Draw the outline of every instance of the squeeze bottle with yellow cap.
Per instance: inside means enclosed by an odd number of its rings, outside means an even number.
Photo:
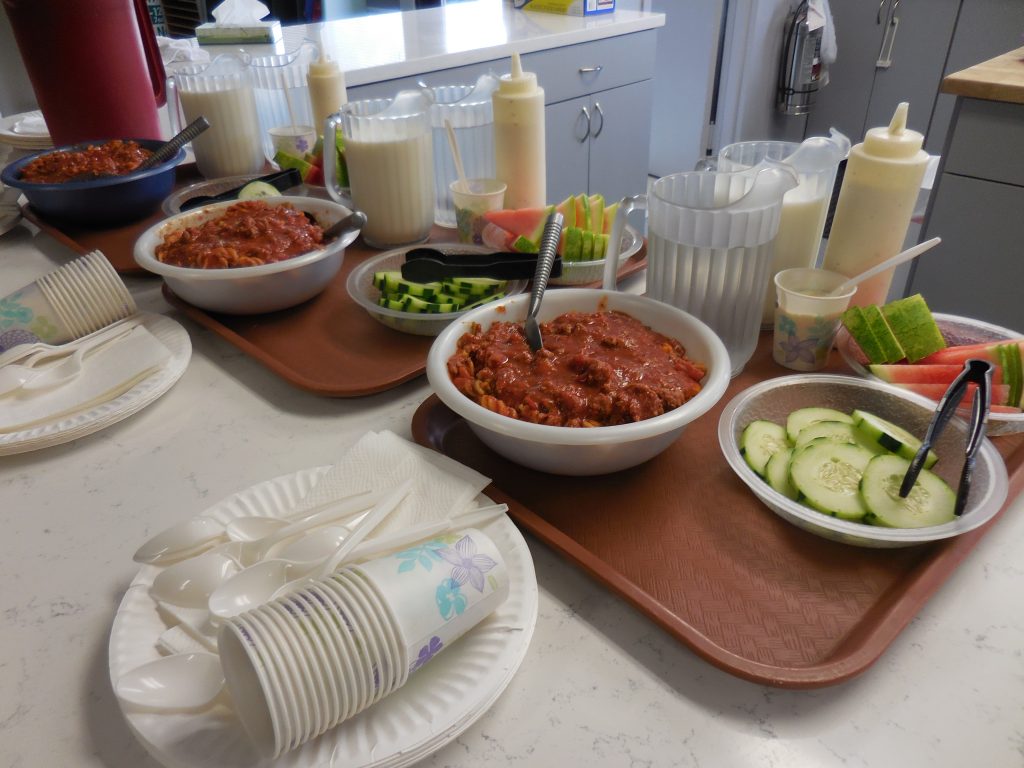
[[[319,59],[309,64],[307,81],[314,120],[316,124],[316,133],[323,136],[326,119],[332,114],[338,111],[347,101],[346,81],[338,63],[326,56],[321,45]]]
[[[504,204],[505,209],[544,207],[546,203],[544,92],[538,85],[536,75],[522,70],[519,53],[512,53],[511,74],[501,76],[497,88],[492,95],[496,177],[507,185]]]
[[[923,135],[906,127],[908,103],[903,101],[897,107],[889,126],[869,129],[863,142],[851,148],[823,261],[824,268],[853,277],[901,251],[928,162],[928,154],[922,150]],[[890,269],[860,284],[851,301],[851,305],[885,304],[893,275]]]

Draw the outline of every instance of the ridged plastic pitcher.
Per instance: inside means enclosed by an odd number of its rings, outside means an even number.
[[[784,269],[813,267],[816,262],[839,163],[848,155],[851,144],[846,136],[832,128],[829,137],[810,137],[802,143],[774,141],[749,141],[728,145],[719,152],[717,166],[719,171],[734,172],[749,169],[768,159],[787,163],[797,174],[799,185],[785,194],[778,233],[776,237],[773,260],[762,311],[762,327],[772,327],[776,296],[773,276]]]
[[[434,99],[430,112],[433,139],[435,202],[434,220],[439,226],[456,227],[456,214],[449,185],[458,177],[444,122],[449,120],[454,132],[467,179],[495,179],[495,167],[492,96],[499,82],[495,75],[484,74],[472,85],[445,85],[431,88]]]
[[[737,376],[754,352],[760,329],[762,298],[767,286],[784,194],[798,184],[796,173],[788,166],[767,160],[764,166],[742,172],[685,172],[664,177],[653,183],[650,194],[625,198],[619,207],[609,238],[609,254],[605,261],[604,289],[614,291],[619,243],[628,212],[637,209],[647,210],[648,232],[647,295],[690,313],[708,325],[722,339],[731,359],[731,376]]]

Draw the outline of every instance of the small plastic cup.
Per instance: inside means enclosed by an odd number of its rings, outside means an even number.
[[[774,321],[773,358],[780,365],[798,371],[817,371],[825,366],[839,326],[841,315],[847,308],[851,298],[857,290],[856,285],[837,295],[830,294],[849,278],[845,275],[828,270],[812,268],[791,268],[775,274],[778,305],[775,310]]]
[[[304,158],[307,153],[313,153],[317,140],[317,130],[314,126],[294,125],[271,128],[268,132],[275,155],[281,153],[300,159]]]
[[[503,209],[506,184],[495,179],[457,179],[449,185],[455,209],[458,240],[462,243],[483,244],[482,233],[486,222],[482,215],[488,212]]]

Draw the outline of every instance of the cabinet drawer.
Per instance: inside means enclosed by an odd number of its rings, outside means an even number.
[[[1024,105],[965,98],[960,100],[954,119],[953,134],[947,151],[944,172],[1024,186],[1024,153],[1020,149],[1024,144]]]
[[[550,104],[652,78],[654,73],[655,47],[656,39],[654,29],[640,32],[526,54],[523,58],[523,69],[535,72],[545,92],[545,103]]]

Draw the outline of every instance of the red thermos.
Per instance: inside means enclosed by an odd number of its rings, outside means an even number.
[[[57,146],[95,139],[128,138],[162,138],[157,108],[164,103],[164,68],[145,0],[2,0],[51,137]]]

